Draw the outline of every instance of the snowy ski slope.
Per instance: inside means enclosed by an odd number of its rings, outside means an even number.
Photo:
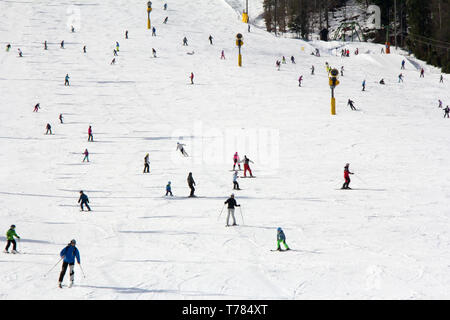
[[[21,254],[0,255],[0,299],[423,299],[450,298],[450,219],[449,122],[437,106],[439,97],[447,106],[450,101],[449,78],[439,85],[440,71],[410,57],[406,64],[404,83],[396,83],[403,54],[379,55],[381,45],[362,43],[314,42],[277,38],[255,27],[250,34],[236,12],[225,0],[169,0],[167,12],[162,9],[164,1],[154,0],[151,20],[156,29],[156,38],[146,28],[146,2],[133,0],[21,1],[0,1],[0,121],[0,198],[1,244],[10,225],[16,224]],[[239,227],[225,228],[226,209],[217,219],[232,188],[232,155],[237,151],[255,161],[251,166],[256,179],[238,179],[242,190],[234,192],[243,212],[235,211]],[[57,289],[60,264],[45,276],[59,258],[59,251],[75,237],[86,277],[76,265],[73,289]],[[330,92],[325,64],[346,69],[336,90],[337,116],[330,116]],[[276,252],[276,227],[283,227],[292,252]],[[344,164],[349,161],[352,173],[351,191],[341,191]],[[244,35],[243,68],[238,68],[235,35],[240,32]],[[88,195],[93,212],[80,212],[77,202],[80,189]],[[198,198],[188,198],[189,190],[185,178],[192,171]],[[190,157],[184,158],[175,151],[177,140],[185,144]],[[144,154],[150,153],[150,174],[142,174]],[[335,56],[342,46],[351,49],[351,58]],[[115,65],[110,65],[116,40],[121,44]],[[164,198],[166,182],[171,181],[174,198]],[[284,55],[288,62],[277,71],[274,63]],[[90,151],[90,163],[82,163],[84,148]],[[352,111],[345,105],[351,97],[359,111]],[[54,135],[44,135],[46,123],[51,123]],[[87,142],[88,125],[93,129],[94,142]],[[416,64],[425,67],[425,78],[420,79]],[[70,87],[64,87],[64,75],[70,75]],[[366,92],[361,92],[361,81],[367,80]],[[318,47],[322,57],[309,55]],[[192,71],[196,77],[192,86],[188,77]],[[297,80],[301,74],[305,79],[300,89]],[[189,46],[182,46],[182,37],[187,36]],[[63,113],[64,124],[59,124],[58,114]],[[4,50],[7,43],[13,45],[9,53]],[[43,41],[48,40],[48,51],[43,49]],[[315,75],[310,75],[310,66],[315,65]],[[42,109],[32,112],[38,101]],[[152,57],[152,47],[157,51],[157,58]],[[292,54],[298,63],[289,63]],[[384,77],[386,86],[377,84]],[[211,46],[207,36],[215,37]],[[224,49],[226,60],[219,59]],[[352,55],[358,46],[360,55]],[[24,51],[19,59],[17,49]]]

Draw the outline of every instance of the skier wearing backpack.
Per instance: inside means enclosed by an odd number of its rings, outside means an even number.
[[[286,237],[283,231],[279,226],[277,229],[277,251],[283,251],[280,246],[280,245],[282,242],[286,249],[286,250],[290,250],[290,249],[286,243]]]
[[[255,163],[252,161],[244,155],[244,159],[241,161],[239,162],[244,162],[244,177],[246,177],[246,174],[247,170],[249,171],[250,175],[250,177],[253,177],[252,172],[249,165],[250,161],[251,163]]]
[[[226,224],[227,227],[231,225],[229,225],[229,221],[230,215],[233,219],[233,223],[232,226],[237,226],[234,213],[235,209],[235,207],[240,207],[239,203],[238,205],[234,197],[234,194],[231,194],[230,198],[225,201],[224,204],[228,204],[228,212]]]
[[[349,183],[351,182],[349,175],[355,173],[350,172],[349,169],[349,163],[347,163],[344,168],[344,177],[345,181],[341,189],[352,189],[349,187]]]
[[[81,211],[84,211],[84,206],[86,206],[89,212],[91,209],[89,205],[88,206],[89,200],[86,194],[85,195],[83,191],[80,191],[80,196],[78,202],[79,204],[80,202]]]
[[[62,269],[59,278],[58,284],[59,288],[62,288],[62,284],[66,271],[69,266],[70,283],[69,287],[72,287],[74,280],[74,264],[76,259],[78,264],[80,265],[80,255],[79,251],[75,246],[76,242],[73,238],[68,245],[60,251],[60,256],[63,260]]]
[[[15,236],[17,239],[21,239],[20,238],[16,233],[15,229],[16,227],[15,225],[11,225],[9,230],[8,230],[6,234],[7,244],[4,251],[5,253],[9,253],[9,251],[8,251],[11,244],[13,245],[13,248],[11,252],[12,254],[18,253],[17,248],[16,242],[14,238]]]

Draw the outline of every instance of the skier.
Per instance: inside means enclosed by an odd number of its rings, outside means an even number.
[[[228,209],[227,222],[226,227],[231,226],[229,225],[229,221],[230,215],[231,215],[233,219],[233,223],[232,226],[236,226],[236,220],[234,215],[235,207],[240,207],[239,203],[238,205],[234,197],[234,194],[231,194],[230,198],[225,201],[224,204],[228,204]]]
[[[236,190],[242,190],[239,187],[239,185],[237,181],[238,177],[238,171],[234,171],[233,178],[233,189]]]
[[[34,108],[33,112],[38,112],[38,109],[40,109],[40,103],[37,103]]]
[[[8,43],[6,46],[6,50],[8,53],[11,47],[10,43],[9,45]]]
[[[235,167],[237,163],[240,171],[241,170],[240,161],[238,153],[239,152],[235,152],[234,156],[233,157],[233,162],[234,162],[233,166],[233,170],[235,170]]]
[[[443,83],[443,76],[441,73],[440,78],[440,83]]]
[[[156,51],[153,47],[152,49],[153,57],[156,58],[157,56],[156,55]]]
[[[210,35],[209,34],[209,38],[208,38],[210,42],[211,45],[213,45],[213,40],[212,42],[213,37]]]
[[[17,235],[15,230],[16,226],[15,225],[11,225],[9,230],[7,231],[6,236],[7,240],[7,244],[4,251],[5,253],[9,253],[9,251],[8,251],[11,244],[13,245],[13,249],[12,249],[11,253],[15,254],[18,253],[17,248],[16,242],[14,238],[15,236],[18,240],[19,239],[21,238]]]
[[[89,161],[89,153],[87,148],[86,148],[83,154],[84,154],[84,157],[82,162],[85,162],[86,159],[88,163]]]
[[[285,64],[286,64],[286,61],[285,56],[282,56],[282,63]]]
[[[61,113],[59,116],[60,123],[63,124],[63,117]]]
[[[294,56],[291,56],[291,63],[294,64],[295,64],[295,60]]]
[[[152,27],[152,36],[156,36],[156,28],[154,27]]]
[[[343,71],[344,73],[344,68],[345,67],[341,66],[341,71],[340,69],[341,76],[344,76]]]
[[[442,105],[442,101],[440,99],[438,100],[439,104],[438,107],[440,108],[444,107]]]
[[[282,242],[286,249],[286,250],[290,250],[290,249],[286,243],[286,239],[285,235],[283,231],[279,226],[277,229],[277,251],[283,251],[280,246],[280,245]]]
[[[74,26],[71,26],[71,32],[75,32],[75,30]]]
[[[23,57],[23,54],[20,48],[18,50],[19,57]]]
[[[119,49],[120,46],[118,42],[116,40],[116,48],[117,52],[121,51]]]
[[[44,134],[50,134],[48,133],[52,134],[51,125],[48,123],[47,122],[46,129],[46,133]]]
[[[354,173],[349,171],[349,163],[347,163],[344,168],[344,177],[345,181],[341,189],[352,189],[349,187],[349,183],[351,182],[349,175]]]
[[[301,75],[298,80],[299,84],[299,87],[301,87],[301,83],[303,79],[303,76]]]
[[[402,60],[401,65],[401,69],[405,69],[405,60]]]
[[[351,108],[351,110],[356,110],[355,106],[352,104],[355,102],[349,99],[348,100],[347,106],[348,104]]]
[[[252,161],[244,155],[244,159],[241,161],[239,162],[244,162],[244,177],[246,177],[246,174],[247,170],[249,171],[250,175],[250,177],[253,177],[252,172],[249,166],[249,163],[255,163]]]
[[[113,51],[114,56],[118,56],[117,51],[115,48]]]
[[[358,48],[356,49],[354,54],[357,55],[359,54],[359,49]]]
[[[225,59],[224,50],[222,50],[221,53],[221,59]]]
[[[381,54],[384,54],[384,47],[382,47],[381,50]]]
[[[44,41],[44,50],[47,50],[47,41]]]
[[[65,77],[65,81],[64,85],[66,86],[70,86],[69,81],[70,78],[68,74],[67,73]]]
[[[315,55],[318,57],[320,57],[320,53],[318,48],[316,48],[315,51]]]
[[[187,157],[188,155],[186,151],[185,151],[183,146],[185,146],[185,144],[181,144],[178,142],[177,141],[177,146],[176,150],[180,150],[180,152],[184,155],[182,156],[186,156]]]
[[[449,109],[449,107],[448,104],[444,110],[445,111],[444,118],[446,117],[449,118],[450,107]]]
[[[168,20],[168,16],[166,16],[163,22],[163,24],[166,24]]]
[[[173,196],[171,189],[171,183],[169,180],[168,183],[166,186],[166,196],[170,193],[171,196]]]
[[[88,132],[88,142],[91,141],[93,142],[93,138],[92,129],[91,125],[89,125]]]
[[[149,173],[149,153],[147,153],[144,158],[144,168],[143,173]]]
[[[62,40],[60,46],[60,48],[64,49],[64,40]]]
[[[165,3],[164,6],[164,10],[167,10],[167,3]]]
[[[314,65],[312,65],[311,70],[311,75],[314,75]]]
[[[248,24],[248,31],[250,34],[251,31],[250,24]]]
[[[112,65],[115,64],[115,58],[113,58],[110,64]]]
[[[83,191],[80,191],[80,196],[78,202],[79,204],[80,202],[81,211],[84,211],[84,204],[87,207],[88,211],[91,211],[91,209],[89,205],[88,206],[89,200],[86,194],[85,195]]]
[[[281,62],[278,60],[276,62],[277,70],[280,71]]]
[[[70,283],[69,287],[72,287],[74,280],[74,268],[75,258],[80,266],[80,255],[79,250],[75,247],[76,243],[76,242],[73,238],[68,245],[60,251],[60,256],[63,260],[62,269],[59,277],[59,281],[58,284],[59,288],[62,288],[62,282],[64,278],[68,265],[69,267]]]
[[[190,77],[189,76],[192,85],[193,83],[194,85],[193,78],[194,80],[194,76],[193,72],[191,72]]]
[[[126,30],[125,33],[125,39],[128,39],[128,30]]]
[[[424,77],[424,70],[425,69],[421,68],[420,76],[421,78]]]
[[[183,39],[183,46],[188,46],[187,38],[185,36]]]
[[[84,45],[83,48],[83,52],[86,53],[86,45]]]
[[[383,85],[385,84],[385,83],[383,78],[378,82]]]
[[[366,80],[364,79],[362,83],[362,91],[365,91]]]
[[[189,172],[187,180],[188,185],[191,191],[190,192],[189,198],[190,197],[195,197],[194,193],[195,191],[195,190],[194,186],[196,185],[191,172]]]

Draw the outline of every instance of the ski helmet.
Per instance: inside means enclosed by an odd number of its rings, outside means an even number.
[[[73,242],[74,246],[76,244],[76,240],[74,239],[73,238],[70,242],[71,245]]]
[[[277,232],[280,232],[282,230],[281,227],[278,227],[277,230]]]
[[[14,224],[9,227],[11,228],[16,228],[16,226]]]
[[[234,197],[234,193],[233,194],[232,192],[231,197]]]

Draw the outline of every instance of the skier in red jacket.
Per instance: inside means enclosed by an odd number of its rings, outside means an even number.
[[[351,182],[349,175],[354,173],[349,171],[349,163],[347,163],[344,168],[344,175],[345,181],[341,189],[352,189],[349,187],[349,183]]]

